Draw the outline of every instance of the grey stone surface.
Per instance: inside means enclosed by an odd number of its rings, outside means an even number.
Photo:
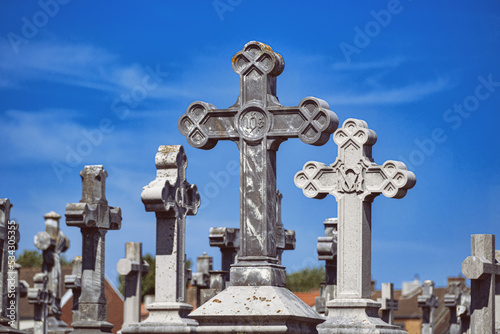
[[[196,289],[196,297],[197,307],[201,306],[206,300],[206,297],[202,298],[202,291],[210,288],[210,273],[213,269],[213,258],[205,253],[203,255],[198,257],[196,263],[197,271],[194,273],[192,273],[192,278],[191,283]]]
[[[448,293],[444,297],[444,304],[449,310],[449,323],[450,325],[449,334],[462,334],[460,317],[457,316],[457,308],[460,304],[464,286],[463,282],[458,280],[450,280],[450,277],[448,280]]]
[[[180,132],[185,135],[189,144],[200,149],[211,149],[221,140],[230,140],[236,142],[240,151],[240,223],[241,239],[238,263],[231,266],[230,273],[231,286],[211,300],[227,297],[226,290],[237,291],[241,287],[241,293],[249,293],[249,286],[276,287],[284,287],[286,279],[285,268],[279,264],[279,257],[276,236],[277,223],[276,218],[276,153],[281,143],[289,138],[299,138],[307,144],[321,145],[327,142],[330,135],[338,125],[338,119],[325,101],[311,97],[304,98],[297,107],[286,107],[281,105],[276,95],[276,80],[284,68],[283,58],[263,43],[253,41],[246,44],[241,51],[236,53],[232,59],[233,70],[240,76],[240,94],[235,104],[226,109],[216,109],[213,105],[203,102],[194,102],[188,108],[186,113],[180,117],[178,125]],[[233,313],[230,322],[227,316],[214,313],[210,317],[212,304],[210,301],[192,313],[192,317],[202,322],[199,331],[212,332],[215,325],[218,331],[230,331],[249,319],[242,320]],[[286,318],[278,315],[275,321],[281,321],[283,331],[294,326],[300,321],[304,323],[309,322],[303,332],[316,332],[314,325],[322,321],[316,313],[304,313],[298,308]],[[266,322],[265,317],[253,315],[255,327],[250,326],[244,331],[249,332],[267,330],[271,325],[257,326]],[[226,300],[225,306],[232,313],[237,309],[230,300]],[[240,297],[253,298],[250,295]],[[287,290],[283,289],[284,296]]]
[[[281,203],[283,196],[277,189],[276,194],[276,243],[278,258],[278,264],[281,264],[282,255],[283,251],[288,250],[294,250],[296,241],[295,232],[294,230],[286,230],[283,225],[281,211]]]
[[[69,240],[60,229],[59,225],[60,215],[52,211],[44,215],[45,223],[45,231],[39,232],[34,236],[34,245],[43,253],[42,273],[46,275],[47,281],[46,292],[51,294],[47,308],[47,316],[46,320],[48,333],[67,333],[71,331],[68,325],[60,319],[62,312],[61,308],[62,288],[63,279],[61,273],[60,254],[66,252],[70,244]]]
[[[20,301],[21,298],[27,297],[27,294],[29,286],[27,282],[23,280],[20,280],[20,270],[22,266],[16,262],[13,270],[9,270],[9,275],[10,275],[9,279],[12,279],[12,276],[16,286],[14,301],[15,299],[15,312],[17,318],[16,321],[15,328],[19,329]]]
[[[328,310],[326,307],[326,303],[336,297],[337,279],[337,249],[338,227],[338,218],[327,218],[324,222],[325,232],[325,236],[322,237],[318,237],[317,249],[318,255],[318,260],[325,260],[325,280],[320,289],[320,296],[316,297],[315,306],[319,314],[328,315]]]
[[[124,290],[124,321],[121,327],[125,327],[134,322],[139,323],[141,320],[140,314],[141,308],[141,289],[142,277],[149,272],[149,265],[146,261],[142,260],[142,243],[134,242],[127,242],[125,245],[125,258],[119,260],[117,264],[117,272],[121,275],[125,276]]]
[[[467,257],[462,264],[462,272],[471,282],[470,326],[471,334],[488,333],[495,333],[495,298],[496,276],[500,274],[500,266],[495,259],[495,236],[490,234],[477,234],[471,236],[471,256]]]
[[[18,224],[10,220],[10,213],[12,206],[8,198],[0,198],[0,285],[0,333],[27,333],[16,328],[18,316],[16,312],[16,305],[12,305],[12,299],[9,300],[9,296],[13,282],[15,278],[14,274],[15,270],[13,256],[18,244],[20,237]]]
[[[32,330],[34,334],[43,334],[47,333],[48,321],[47,322],[49,305],[52,301],[53,295],[48,289],[48,277],[47,273],[36,273],[33,279],[34,283],[33,288],[29,288],[28,293],[28,299],[29,303],[34,305],[34,326]]]
[[[106,198],[105,185],[108,174],[102,165],[87,165],[80,173],[82,180],[82,198],[79,203],[70,203],[66,205],[66,225],[80,228],[82,235],[82,260],[81,293],[79,300],[79,317],[78,321],[71,323],[75,334],[85,334],[111,332],[113,325],[107,321],[107,306],[104,292],[105,256],[105,236],[108,230],[119,230],[121,226],[121,209],[117,207],[110,207]]]
[[[377,299],[381,306],[380,311],[381,309],[382,313],[381,319],[385,322],[389,324],[394,325],[394,311],[398,310],[398,300],[394,299],[394,290],[393,283],[382,283],[381,294],[381,298]]]
[[[438,300],[434,293],[434,282],[430,280],[426,280],[423,284],[422,293],[417,299],[418,305],[422,310],[422,334],[434,334],[434,311],[438,306]]]
[[[75,256],[72,261],[72,271],[71,275],[65,275],[64,282],[66,289],[71,289],[73,294],[72,317],[72,321],[75,322],[79,320],[79,300],[81,293],[81,285],[82,263],[82,256]]]
[[[157,170],[157,178],[144,188],[141,197],[147,212],[155,212],[157,222],[156,245],[155,302],[146,306],[151,315],[142,323],[134,323],[123,329],[121,333],[182,333],[194,331],[198,323],[187,317],[193,306],[185,303],[186,287],[185,244],[185,220],[187,215],[195,215],[200,204],[200,197],[196,185],[189,184],[186,179],[187,158],[181,145],[173,145],[171,146],[160,146],[155,159]]]
[[[403,163],[395,161],[387,161],[381,166],[374,163],[371,154],[377,137],[374,131],[368,128],[365,121],[354,119],[347,119],[341,128],[336,131],[333,137],[338,147],[338,156],[335,162],[329,166],[318,162],[307,162],[295,176],[295,183],[307,197],[321,199],[329,194],[334,195],[338,203],[338,265],[339,269],[337,287],[337,298],[327,303],[328,310],[335,316],[329,316],[324,324],[318,326],[319,333],[346,333],[359,330],[371,331],[379,333],[400,333],[404,332],[378,319],[377,310],[381,305],[370,301],[371,267],[371,202],[380,194],[393,198],[403,198],[408,190],[416,183],[415,175],[407,170]]]

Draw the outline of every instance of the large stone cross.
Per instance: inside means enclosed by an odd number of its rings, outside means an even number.
[[[196,326],[197,322],[186,317],[192,309],[192,305],[185,304],[186,288],[185,249],[185,221],[187,215],[196,215],[200,202],[200,197],[196,185],[189,184],[186,179],[187,158],[183,147],[179,145],[160,146],[156,155],[155,160],[157,171],[156,179],[144,188],[141,197],[147,212],[155,212],[157,221],[156,244],[155,302],[147,306],[150,315],[144,322],[131,324],[128,328],[122,329],[122,333],[135,333],[148,332],[154,329],[155,333],[160,333],[181,330],[189,331],[188,327]]]
[[[407,170],[403,163],[395,161],[387,161],[381,166],[374,163],[372,159],[372,147],[375,143],[377,138],[375,132],[368,127],[365,121],[354,119],[347,119],[341,128],[334,133],[334,140],[338,147],[338,156],[335,162],[329,166],[318,162],[307,162],[301,171],[296,174],[294,180],[296,185],[303,190],[306,197],[322,199],[329,194],[334,195],[338,203],[338,267],[342,268],[338,279],[337,298],[348,299],[369,298],[371,291],[371,204],[375,197],[381,194],[393,198],[400,198],[404,197],[408,189],[412,188],[416,181],[415,175]]]
[[[140,315],[141,307],[141,299],[142,277],[148,273],[149,269],[149,265],[146,261],[142,260],[142,243],[134,242],[127,242],[125,245],[125,258],[119,260],[117,264],[117,270],[119,274],[125,276],[125,282],[124,286],[125,290],[124,313],[124,319],[122,327],[126,327],[131,323],[136,322],[137,323],[141,321]]]
[[[178,124],[180,132],[185,135],[189,144],[197,148],[212,149],[219,140],[231,140],[237,142],[240,152],[240,213],[241,247],[239,255],[239,263],[232,267],[231,280],[233,285],[262,285],[285,286],[285,270],[278,266],[278,254],[275,237],[276,225],[276,153],[280,144],[289,138],[299,138],[307,144],[320,145],[326,143],[330,134],[337,128],[338,120],[325,101],[311,97],[304,98],[297,107],[285,107],[280,104],[276,95],[276,78],[284,70],[284,62],[282,57],[265,44],[253,41],[246,44],[241,52],[236,53],[232,59],[233,70],[240,76],[240,95],[235,104],[227,109],[216,109],[213,105],[203,102],[194,102],[188,108],[186,113],[180,117]],[[262,276],[262,271],[269,272]]]
[[[67,324],[60,319],[62,312],[61,308],[62,288],[63,279],[61,271],[60,254],[66,251],[69,247],[70,243],[68,239],[59,228],[59,220],[62,216],[52,211],[44,215],[45,223],[45,230],[36,234],[34,238],[34,245],[43,253],[42,273],[46,274],[48,279],[47,288],[53,295],[51,299],[51,303],[48,308],[47,327],[49,331],[70,331]]]
[[[394,292],[393,283],[382,283],[381,294],[381,298],[378,299],[378,302],[382,305],[380,309],[382,313],[381,319],[389,324],[394,325],[394,311],[398,310],[398,300],[394,298]]]
[[[424,281],[422,295],[418,296],[418,305],[422,310],[422,334],[433,334],[434,320],[434,311],[438,306],[438,299],[434,293],[434,282],[430,280]]]
[[[82,180],[82,198],[79,203],[71,203],[67,204],[65,213],[67,226],[80,227],[82,235],[82,261],[81,294],[79,301],[79,320],[72,324],[75,333],[94,333],[111,331],[113,325],[107,321],[107,311],[106,298],[104,293],[105,279],[105,236],[108,230],[119,230],[121,226],[121,209],[117,207],[109,207],[105,192],[105,185],[108,174],[102,165],[87,165],[80,173]]]
[[[477,234],[471,236],[471,256],[467,257],[462,264],[462,271],[465,276],[471,280],[470,323],[471,334],[486,333],[495,333],[495,281],[497,276],[500,275],[500,266],[495,259],[495,236],[490,234]]]

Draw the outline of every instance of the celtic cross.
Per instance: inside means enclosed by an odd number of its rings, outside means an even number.
[[[281,143],[289,138],[299,138],[307,144],[320,145],[326,143],[330,134],[337,128],[338,120],[325,101],[312,97],[305,97],[297,107],[286,107],[281,105],[276,95],[276,80],[284,68],[284,62],[282,57],[265,44],[253,41],[246,44],[241,52],[236,53],[232,59],[232,68],[240,77],[240,95],[234,105],[226,109],[216,109],[213,105],[203,102],[195,102],[189,105],[186,113],[180,117],[178,124],[180,132],[185,135],[189,144],[197,148],[212,149],[219,140],[230,140],[236,142],[240,151],[240,213],[241,247],[239,255],[239,263],[232,266],[231,273],[231,285],[266,285],[285,286],[285,269],[278,264],[278,251],[276,245],[276,153]],[[262,269],[268,273],[262,276]]]
[[[370,298],[371,285],[371,203],[376,196],[383,194],[387,197],[398,198],[404,197],[408,189],[412,188],[416,181],[415,175],[406,169],[404,163],[393,161],[387,161],[381,166],[374,163],[371,156],[372,147],[375,143],[377,138],[375,132],[369,129],[365,121],[353,119],[347,119],[341,128],[334,133],[334,140],[338,147],[338,156],[335,162],[329,166],[318,162],[307,162],[301,171],[296,174],[294,180],[297,187],[301,188],[307,197],[320,199],[329,194],[334,195],[338,203],[338,265],[339,271],[337,291],[337,299],[357,299]]]

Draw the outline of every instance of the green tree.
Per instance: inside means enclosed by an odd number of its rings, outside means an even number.
[[[324,267],[318,267],[314,268],[307,268],[287,275],[287,280],[286,287],[292,291],[297,292],[307,292],[313,290],[319,289],[321,282],[325,282],[325,271]]]
[[[25,268],[32,267],[42,267],[43,260],[41,252],[37,250],[29,250],[25,249],[18,257],[16,261],[20,265]]]

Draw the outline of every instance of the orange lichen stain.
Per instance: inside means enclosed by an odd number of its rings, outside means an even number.
[[[282,310],[277,310],[276,313],[280,313],[281,311]]]
[[[217,299],[215,299],[211,302],[220,303],[221,303],[221,300]]]

